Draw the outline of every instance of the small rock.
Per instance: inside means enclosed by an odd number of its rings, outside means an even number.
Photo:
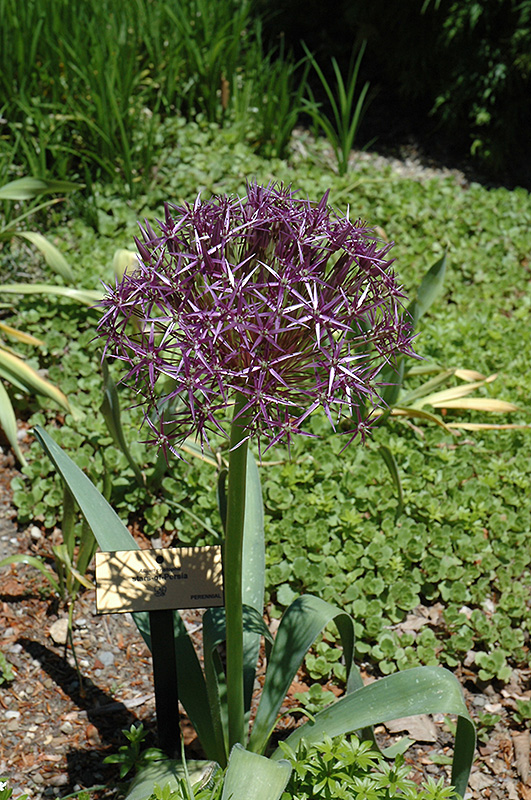
[[[72,723],[69,721],[65,721],[60,727],[60,731],[64,734],[68,735],[72,734],[74,729]],[[55,784],[53,785],[57,785],[59,784]]]
[[[66,644],[68,636],[68,618],[61,618],[54,622],[51,626],[49,630],[49,634],[56,645],[62,645]]]
[[[7,710],[4,715],[6,719],[10,720],[14,719],[18,719],[20,716],[20,711],[14,710]]]
[[[7,627],[9,628],[6,628],[3,635],[6,637],[13,635],[14,631],[15,630],[11,627]]]
[[[37,526],[33,525],[34,526],[31,526],[29,530],[30,536],[33,540],[37,541],[43,538],[43,535],[41,531]]]
[[[57,774],[59,775],[52,776],[49,780],[50,785],[56,787],[65,786],[68,782],[68,776],[65,774]]]
[[[85,729],[86,738],[90,745],[94,746],[98,746],[101,744],[101,740],[99,732],[97,728],[91,723]]]
[[[8,652],[15,654],[16,654],[20,653],[23,649],[22,645],[18,643],[14,643],[16,644],[12,644],[8,649]]]
[[[104,667],[114,665],[114,654],[110,651],[103,650],[99,650],[96,654],[96,658]]]
[[[75,620],[74,625],[74,627],[79,629],[82,628],[86,628],[88,623],[87,622],[86,618],[82,617],[80,618]]]

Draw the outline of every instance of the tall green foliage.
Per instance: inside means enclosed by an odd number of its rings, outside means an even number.
[[[280,154],[286,142],[285,132],[276,142],[270,119],[273,106],[282,113],[278,128],[287,128],[288,137],[297,118],[287,99],[292,90],[296,93],[288,60],[280,53],[280,62],[264,51],[260,36],[260,24],[252,19],[250,0],[235,0],[219,3],[208,0],[172,0],[162,3],[140,0],[129,2],[84,0],[34,0],[21,6],[13,0],[0,0],[0,98],[0,111],[7,120],[5,145],[13,149],[12,159],[26,164],[26,170],[39,177],[66,177],[78,172],[88,184],[95,177],[114,178],[118,173],[125,181],[127,191],[132,194],[144,189],[161,148],[159,120],[179,113],[221,123],[241,107],[241,91],[248,93],[247,106],[259,109],[254,121],[260,147],[264,136],[273,142],[272,153]],[[262,126],[262,110],[267,114]]]

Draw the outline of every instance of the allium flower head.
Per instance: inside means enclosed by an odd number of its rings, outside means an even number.
[[[352,437],[365,426],[361,408],[379,404],[378,377],[381,369],[402,353],[412,353],[408,323],[403,321],[402,294],[387,256],[392,245],[382,245],[361,220],[355,223],[327,208],[328,193],[317,204],[296,197],[290,187],[251,185],[243,198],[223,196],[181,207],[167,204],[156,233],[148,223],[140,226],[143,241],[136,240],[139,253],[139,269],[123,278],[102,302],[106,310],[98,328],[106,340],[106,353],[125,362],[129,369],[123,380],[135,388],[146,408],[146,420],[153,433],[151,440],[170,449],[193,433],[204,443],[210,430],[221,429],[219,410],[229,406],[237,395],[246,399],[240,410],[249,434],[269,446],[298,432],[309,413],[321,405],[333,426],[345,417],[352,421]]]

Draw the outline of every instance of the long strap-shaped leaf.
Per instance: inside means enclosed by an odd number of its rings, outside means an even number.
[[[0,426],[6,435],[17,458],[22,466],[26,466],[26,462],[19,445],[17,435],[17,428],[16,419],[13,407],[8,394],[1,380],[0,381]]]
[[[419,714],[449,713],[458,715],[452,772],[452,783],[461,796],[465,794],[475,749],[475,729],[466,707],[459,682],[449,671],[436,667],[417,667],[388,676],[348,694],[316,715],[314,722],[307,722],[295,730],[285,741],[291,748],[296,749],[298,742],[303,738],[309,743],[321,741],[325,735],[332,737],[391,720]],[[271,757],[276,760],[283,757],[282,751],[278,748]]]
[[[2,286],[2,292],[10,294],[24,294],[28,295],[35,294],[46,294],[59,296],[68,298],[89,306],[93,306],[102,300],[103,295],[103,291],[93,290],[85,290],[62,286],[56,286],[49,284],[7,284]]]
[[[226,641],[225,608],[211,608],[206,611],[203,618],[203,646],[206,684],[214,726],[218,742],[222,743],[224,759],[217,755],[218,762],[224,766],[228,755],[228,716],[226,698],[226,679],[216,647]],[[262,615],[253,606],[243,605],[243,618],[244,641],[257,640],[260,644],[261,636],[265,638],[270,650],[273,643],[271,634],[265,623]],[[253,677],[255,671],[256,659],[253,663]]]
[[[264,752],[282,703],[306,653],[321,632],[331,621],[335,622],[343,642],[344,654],[347,669],[349,689],[358,684],[357,677],[351,679],[353,662],[354,636],[354,624],[351,616],[334,606],[316,597],[304,595],[295,599],[283,615],[276,637],[267,668],[266,679],[249,743],[249,749],[258,753]]]
[[[14,379],[26,387],[26,390],[33,390],[56,401],[64,410],[71,411],[70,406],[66,397],[56,386],[46,379],[42,378],[37,371],[27,364],[21,358],[2,349],[0,356],[0,369],[3,376],[10,381]]]
[[[36,426],[34,433],[77,502],[101,549],[105,551],[130,550],[138,549],[138,545],[118,516],[89,479],[49,435],[41,428]],[[176,635],[176,651],[180,674],[179,686],[180,698],[196,730],[206,752],[216,752],[216,744],[204,678],[195,650],[179,614],[174,611],[174,624]],[[133,614],[134,620],[149,648],[150,645],[150,630],[148,612]]]
[[[265,585],[265,549],[263,501],[259,474],[255,459],[249,450],[247,455],[245,511],[242,564],[242,604],[256,610],[261,618],[263,614]],[[249,716],[261,639],[260,634],[250,630],[244,621],[243,647],[244,651],[244,706],[247,716]]]
[[[228,768],[225,778],[221,800],[278,800],[282,796],[291,775],[292,768],[289,762],[283,759],[274,762],[269,759],[246,750],[242,746],[237,744],[231,751]]]

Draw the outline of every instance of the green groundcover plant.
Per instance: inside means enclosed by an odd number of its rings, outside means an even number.
[[[145,426],[149,440],[164,451],[179,454],[178,445],[193,433],[206,448],[212,431],[226,435],[230,443],[227,488],[220,480],[219,491],[223,525],[225,592],[224,609],[208,609],[203,622],[204,673],[179,615],[175,613],[177,663],[181,665],[180,695],[208,757],[225,766],[232,748],[242,745],[259,759],[266,753],[282,702],[307,650],[327,625],[333,620],[342,638],[348,693],[290,734],[286,744],[294,748],[302,738],[310,742],[364,728],[381,721],[416,713],[445,712],[458,714],[452,781],[460,795],[464,794],[473,757],[475,734],[456,679],[443,669],[429,667],[406,670],[364,687],[354,662],[354,624],[352,618],[337,607],[309,594],[294,598],[282,617],[274,642],[263,621],[265,554],[260,480],[248,447],[253,440],[261,452],[280,441],[291,442],[294,433],[309,434],[306,423],[313,411],[321,406],[333,427],[345,417],[351,421],[345,446],[367,427],[362,408],[377,403],[381,368],[411,350],[410,330],[401,312],[403,295],[387,257],[391,246],[380,244],[366,226],[330,211],[326,195],[317,203],[297,199],[289,188],[250,184],[244,197],[222,197],[181,207],[167,206],[158,233],[145,221],[137,244],[140,257],[138,270],[128,274],[107,294],[100,332],[106,339],[105,353],[126,363],[126,379],[146,405]],[[94,486],[41,428],[35,432],[76,500],[103,550],[136,549],[134,539]],[[249,716],[260,637],[265,638],[268,666],[258,708],[250,733]],[[134,614],[145,641],[151,641],[146,615]],[[226,666],[222,663],[216,646],[226,641]],[[270,758],[281,761],[282,752],[278,747]],[[233,422],[225,420],[230,408]]]

